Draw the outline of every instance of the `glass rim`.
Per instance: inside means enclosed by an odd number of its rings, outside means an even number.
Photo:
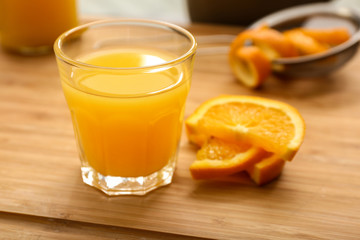
[[[143,70],[166,67],[175,65],[180,63],[195,54],[197,47],[197,43],[195,37],[187,30],[177,25],[163,21],[156,20],[140,19],[135,19],[121,18],[119,19],[115,19],[99,20],[80,25],[69,30],[63,33],[55,40],[54,45],[54,51],[57,58],[67,63],[77,67],[88,68],[92,69],[113,70]],[[131,24],[133,23],[140,25],[141,23],[146,24],[150,24],[166,27],[172,30],[185,36],[191,41],[191,45],[187,52],[175,58],[160,64],[138,67],[107,67],[89,64],[73,59],[66,54],[62,49],[62,44],[65,39],[71,35],[76,32],[85,30],[89,28],[97,25],[110,24]]]

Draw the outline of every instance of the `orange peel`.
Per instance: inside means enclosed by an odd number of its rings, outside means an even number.
[[[350,39],[350,34],[347,28],[341,27],[337,27],[339,28],[320,29],[316,29],[302,28],[298,29],[303,32],[306,35],[314,39],[320,43],[325,44],[327,44],[331,46],[335,46],[343,43]]]
[[[284,32],[283,33],[286,38],[297,48],[301,56],[302,55],[308,55],[320,53],[327,51],[330,47],[326,44],[321,43],[315,39],[307,35],[300,29],[291,29],[293,30],[288,30]]]
[[[237,49],[236,51],[232,51],[230,56],[229,63],[230,61],[230,66],[234,74],[237,78],[239,82],[250,88],[255,88],[261,85],[271,73],[271,64],[269,59],[265,55],[258,47],[254,46],[246,46]]]
[[[298,53],[296,49],[288,39],[280,32],[274,29],[266,27],[261,27],[259,28],[246,30],[239,34],[232,43],[230,47],[230,52],[235,51],[242,46],[250,44],[259,47],[270,60],[278,58],[297,57]]]

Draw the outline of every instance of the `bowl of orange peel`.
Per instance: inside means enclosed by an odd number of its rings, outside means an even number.
[[[316,77],[325,75],[341,67],[351,59],[357,51],[360,35],[360,18],[358,14],[349,8],[340,7],[327,3],[321,3],[319,4],[309,4],[280,11],[265,17],[254,23],[249,28],[238,34],[230,46],[229,57],[230,66],[237,80],[245,86],[251,88],[256,88],[260,86],[274,73],[281,76],[300,77]]]

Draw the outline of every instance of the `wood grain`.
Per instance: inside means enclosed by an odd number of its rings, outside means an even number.
[[[143,197],[110,197],[82,183],[70,117],[61,89],[54,55],[31,58],[12,55],[0,51],[0,212],[1,226],[8,230],[6,235],[17,239],[8,227],[16,228],[17,221],[20,228],[26,226],[34,231],[48,220],[41,220],[35,226],[30,223],[32,218],[39,217],[68,221],[71,226],[71,235],[86,236],[86,231],[91,228],[88,224],[168,234],[219,239],[360,239],[360,131],[360,58],[359,54],[344,68],[324,78],[308,79],[271,79],[259,90],[248,90],[237,83],[230,71],[226,54],[198,55],[195,64],[192,86],[186,108],[186,117],[202,102],[219,94],[234,94],[255,95],[284,101],[298,108],[306,121],[307,129],[304,144],[293,162],[287,164],[281,178],[263,187],[257,187],[242,174],[220,181],[198,182],[191,179],[188,169],[196,154],[196,148],[188,143],[184,133],[181,143],[178,167],[172,184],[157,190]],[[204,25],[197,25],[189,29],[196,35],[227,34],[233,35],[239,32],[239,28]],[[3,214],[20,214],[27,217],[23,220]],[[85,226],[76,233],[75,228],[81,224]],[[91,231],[102,233],[102,226]],[[50,236],[55,236],[57,232],[51,232]],[[105,237],[112,237],[108,232]]]
[[[198,238],[164,233],[152,232],[148,231],[125,228],[103,225],[79,222],[66,220],[41,217],[37,217],[26,215],[6,213],[0,213],[0,225],[1,239],[34,240],[42,239],[77,240],[85,240],[89,239],[96,240],[122,239],[141,240],[145,239],[150,240],[166,240],[170,239],[179,240],[206,240],[203,238]]]

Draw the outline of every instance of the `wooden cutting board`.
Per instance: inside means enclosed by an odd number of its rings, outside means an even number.
[[[87,226],[82,228],[80,224],[91,224],[121,227],[125,229],[138,229],[161,233],[168,233],[184,236],[224,239],[360,239],[360,54],[342,69],[326,77],[310,79],[270,79],[260,90],[249,90],[237,83],[230,71],[226,55],[222,51],[211,53],[202,49],[206,47],[202,42],[195,63],[192,86],[186,108],[186,116],[192,113],[199,104],[212,97],[222,94],[238,94],[262,96],[287,102],[298,109],[306,121],[307,129],[304,143],[294,160],[287,164],[281,178],[263,187],[257,187],[244,174],[220,181],[201,182],[192,180],[188,168],[195,158],[196,148],[188,143],[184,133],[181,143],[177,170],[172,184],[143,196],[108,197],[99,191],[82,183],[70,116],[62,92],[54,56],[23,57],[0,52],[0,213],[0,218],[16,213],[31,218],[44,217],[61,222],[62,229],[72,226],[82,229],[98,229]],[[197,25],[188,28],[197,36],[216,34],[237,34],[241,29],[231,27],[207,25]],[[23,230],[14,228],[9,236],[15,236]],[[46,233],[50,228],[43,227],[41,232]],[[6,217],[16,222],[16,217]],[[37,223],[47,225],[46,220]]]

